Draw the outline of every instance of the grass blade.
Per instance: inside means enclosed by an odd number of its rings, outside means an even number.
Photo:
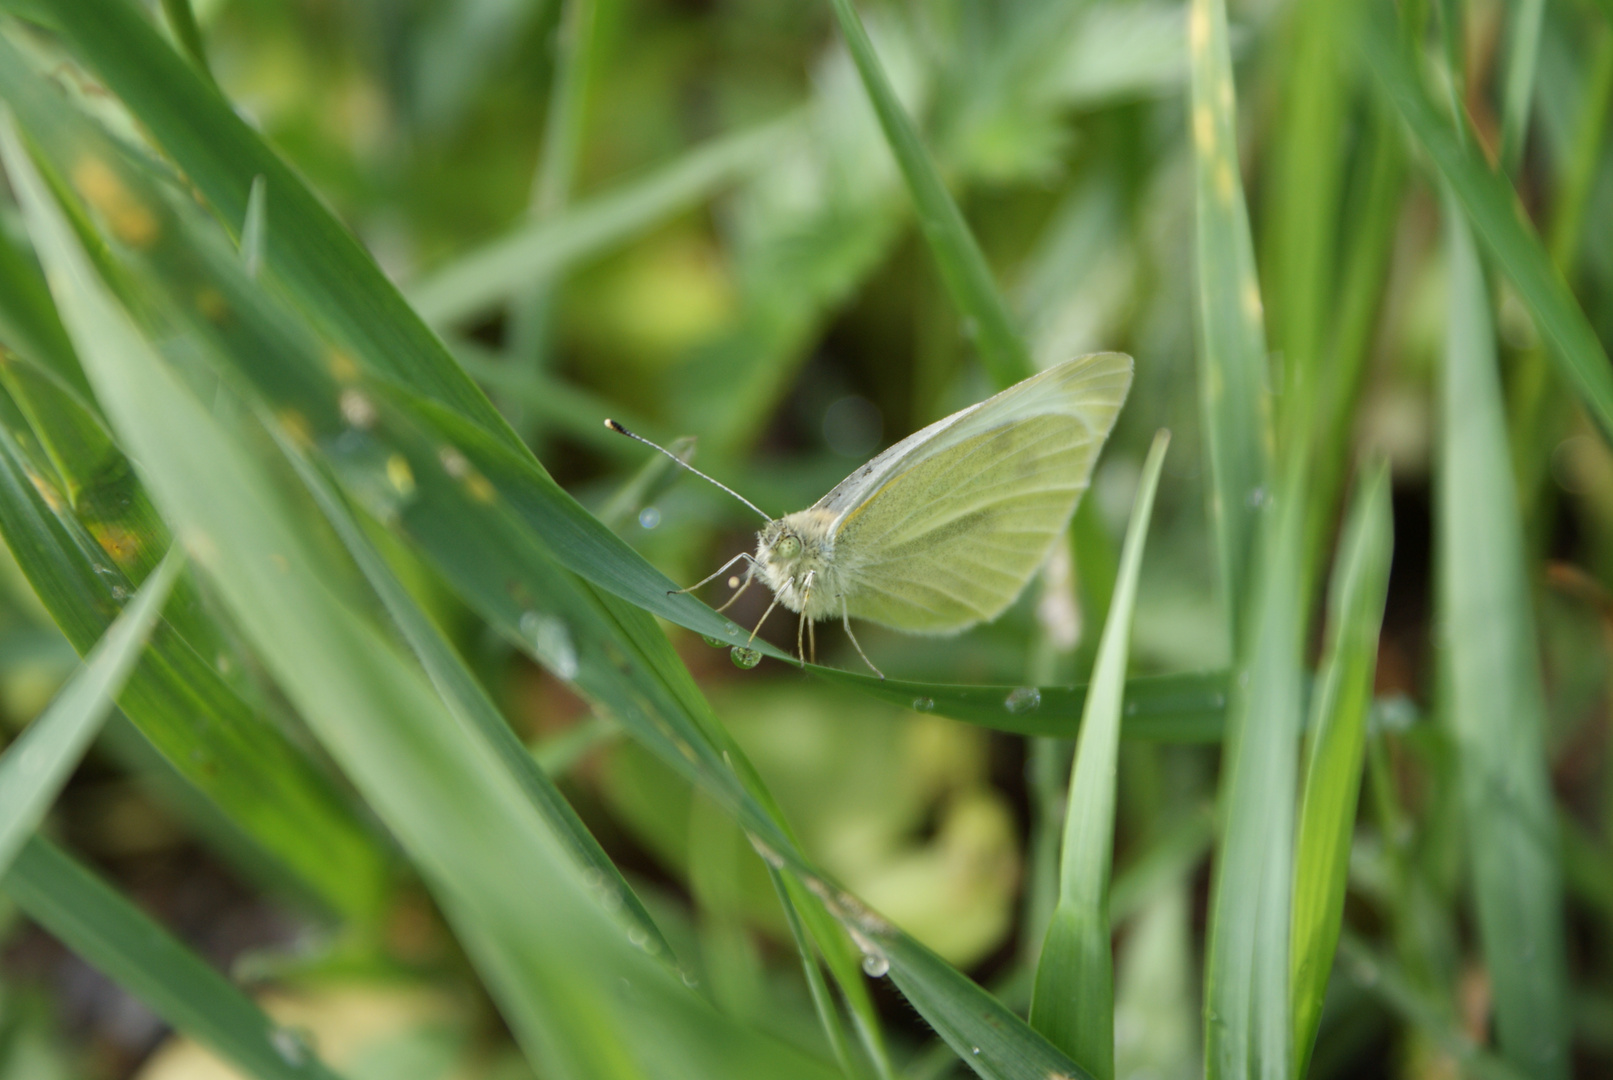
[[[1189,12],[1189,51],[1192,81],[1191,124],[1194,152],[1199,312],[1199,389],[1211,479],[1211,514],[1215,529],[1223,597],[1233,640],[1237,642],[1242,621],[1239,608],[1248,592],[1248,563],[1263,502],[1272,434],[1262,308],[1238,159],[1234,112],[1235,99],[1224,0],[1193,0]]]
[[[39,824],[110,712],[123,683],[137,663],[184,561],[176,550],[147,581],[44,713],[0,756],[0,876]]]
[[[1362,41],[1365,56],[1386,96],[1401,115],[1448,185],[1471,228],[1518,292],[1563,376],[1606,438],[1613,441],[1613,367],[1597,335],[1541,243],[1507,180],[1490,169],[1478,152],[1475,140],[1452,128],[1430,100],[1418,76],[1415,63],[1399,33],[1392,4],[1374,1],[1366,17]]]
[[[1287,1075],[1290,1065],[1289,958],[1297,746],[1304,696],[1303,652],[1306,639],[1308,592],[1303,583],[1309,444],[1304,442],[1289,451],[1275,505],[1261,520],[1248,614],[1229,703],[1226,741],[1221,768],[1221,828],[1212,884],[1205,976],[1205,1066],[1208,1079]]]
[[[0,884],[0,889],[64,945],[133,994],[173,1027],[204,1044],[256,1080],[337,1080],[333,1074],[296,1035],[275,1025],[243,992],[72,858],[42,837],[29,839]]]
[[[351,508],[336,490],[334,483],[291,447],[285,447],[287,456],[415,654],[448,709],[465,728],[484,741],[558,837],[585,874],[592,875],[600,894],[611,893],[620,901],[623,917],[652,947],[651,951],[672,956],[669,944],[633,889],[501,714],[479,682],[418,605],[364,533]]]
[[[603,253],[697,203],[746,174],[773,160],[781,145],[799,130],[797,118],[789,117],[711,140],[647,175],[533,221],[503,237],[456,257],[452,262],[421,277],[406,288],[410,304],[430,324],[441,327],[477,314],[526,290],[534,279],[549,278],[568,266]]]
[[[1291,974],[1294,1026],[1295,1076],[1305,1076],[1321,1014],[1342,920],[1349,859],[1359,793],[1367,719],[1370,711],[1378,641],[1386,595],[1393,538],[1388,469],[1379,464],[1362,484],[1348,512],[1329,594],[1328,640],[1319,680],[1312,699],[1309,748],[1301,794],[1294,886]]]
[[[912,121],[900,103],[851,0],[829,0],[889,146],[901,170],[918,215],[921,231],[930,247],[947,288],[972,331],[984,365],[997,387],[1004,388],[1029,376],[1034,370],[1027,350],[981,250]]]
[[[848,686],[893,704],[1013,734],[1074,739],[1079,729],[1077,720],[1084,708],[1088,687],[960,685],[892,680],[870,680],[860,674],[819,667],[808,670],[826,682]],[[1223,671],[1203,674],[1135,677],[1125,683],[1123,738],[1166,742],[1219,742],[1226,708],[1227,676]]]
[[[159,360],[128,316],[107,293],[13,134],[6,132],[4,154],[66,323],[119,430],[129,441],[159,502],[174,518],[224,602],[293,704],[414,858],[538,1070],[589,1077],[777,1074],[804,1078],[828,1075],[819,1065],[717,1015],[631,937],[592,892],[548,824],[505,770],[449,716],[419,674],[378,631],[346,605],[264,471]],[[624,979],[634,991],[629,1000],[619,993]]]
[[[288,870],[296,889],[331,910],[360,920],[375,914],[389,857],[332,786],[287,739],[238,694],[213,664],[176,631],[173,618],[152,637],[146,655],[128,679],[118,702],[124,713],[169,763]],[[86,654],[105,632],[134,585],[74,516],[48,504],[11,424],[0,422],[0,532],[45,609],[76,650]],[[0,394],[0,418],[14,412]],[[305,843],[308,834],[322,837],[319,846]]]
[[[1466,220],[1448,196],[1445,217],[1450,266],[1449,322],[1440,384],[1441,424],[1437,498],[1438,632],[1444,650],[1448,718],[1456,746],[1479,934],[1494,991],[1496,1023],[1501,1050],[1526,1074],[1547,1078],[1569,1076],[1566,975],[1558,835],[1543,744],[1546,709],[1504,416],[1488,291]]]
[[[1155,494],[1170,434],[1157,434],[1143,467],[1121,557],[1121,567],[1098,647],[1093,680],[1084,707],[1070,784],[1060,863],[1060,892],[1039,958],[1030,1017],[1032,1025],[1100,1080],[1114,1077],[1114,985],[1109,902],[1115,819],[1115,802],[1123,695],[1137,585]]]
[[[1544,0],[1518,0],[1512,5],[1511,18],[1506,42],[1500,154],[1500,168],[1506,175],[1516,175],[1522,160],[1534,96],[1535,78],[1545,6]]]
[[[261,175],[265,189],[264,213],[271,226],[262,249],[264,277],[282,286],[325,325],[363,365],[430,390],[444,402],[497,434],[511,447],[519,444],[490,402],[462,371],[352,235],[202,76],[164,42],[138,8],[119,0],[44,0],[32,6],[52,17],[52,29],[64,37],[139,120],[146,132],[171,158],[233,236],[244,225],[253,183]]]

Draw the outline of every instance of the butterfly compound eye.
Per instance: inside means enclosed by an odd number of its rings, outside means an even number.
[[[785,559],[793,558],[800,553],[801,545],[799,539],[792,535],[784,535],[775,546],[775,555]]]

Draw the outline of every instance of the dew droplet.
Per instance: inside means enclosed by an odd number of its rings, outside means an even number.
[[[628,930],[627,938],[630,944],[634,947],[644,949],[649,941],[649,935],[643,928],[635,926]]]
[[[298,1033],[286,1028],[275,1028],[269,1035],[270,1042],[278,1056],[288,1065],[294,1068],[300,1068],[308,1063],[311,1055],[307,1044]]]
[[[1012,690],[1006,697],[1004,701],[1004,707],[1012,715],[1025,715],[1039,708],[1041,701],[1041,694],[1038,688],[1032,687],[1019,687]]]
[[[711,635],[702,635],[704,641],[709,645],[716,648],[726,647],[727,643]]]
[[[372,401],[358,389],[350,387],[341,392],[338,401],[339,409],[344,421],[352,427],[361,430],[366,430],[374,425],[378,416],[376,407]]]
[[[973,1046],[971,1049],[971,1054],[978,1056],[981,1052],[981,1048],[977,1046]]]
[[[650,506],[645,508],[638,514],[638,522],[641,527],[647,530],[653,530],[661,523],[662,515],[658,508]]]
[[[911,704],[912,709],[919,712],[929,712],[933,711],[935,707],[935,703],[932,698],[925,696],[914,698]]]
[[[862,968],[866,975],[873,978],[879,978],[884,976],[889,972],[890,964],[888,958],[878,952],[869,952],[864,954],[862,961]]]
[[[1262,487],[1256,487],[1250,491],[1247,497],[1247,503],[1250,508],[1257,508],[1263,505],[1266,500],[1266,490]]]
[[[731,659],[736,666],[742,669],[752,669],[759,664],[762,654],[757,650],[744,646],[734,646],[731,651]]]
[[[531,643],[536,658],[557,677],[567,681],[575,680],[579,670],[577,653],[566,625],[556,617],[530,611],[522,615],[519,624],[521,632]]]

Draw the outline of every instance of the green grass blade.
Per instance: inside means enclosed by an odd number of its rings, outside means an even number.
[[[0,756],[0,876],[39,824],[113,707],[114,699],[138,660],[184,561],[176,550],[146,582],[43,714]]]
[[[168,505],[200,535],[230,536],[216,545],[229,570],[214,568],[214,578],[231,611],[254,628],[253,641],[312,726],[432,879],[472,882],[482,904],[466,910],[460,888],[438,894],[525,1045],[544,1061],[545,1033],[591,1030],[597,999],[543,982],[543,972],[583,967],[607,980],[625,933],[598,939],[563,926],[535,939],[520,931],[534,906],[586,916],[567,900],[561,862],[537,870],[524,839],[549,833],[503,771],[471,764],[434,696],[344,608],[331,606],[330,586],[308,587],[276,566],[316,567],[277,510],[264,504],[266,479],[147,353],[140,332],[101,303],[89,270],[73,270],[58,301],[91,327],[102,317],[117,323],[77,343],[111,351],[96,372],[110,381],[101,400],[113,400],[148,472],[165,480]],[[393,390],[357,378],[342,393],[374,393],[363,412],[371,435],[407,459],[413,501],[394,511],[399,523],[428,551],[462,547],[465,539],[490,536],[492,546],[455,565],[496,609],[486,612],[493,624],[577,685],[646,746],[703,788],[819,897],[842,927],[864,928],[865,922],[800,853],[739,749],[720,727],[663,633],[645,611],[560,571],[495,486],[437,433],[425,438],[412,419],[427,414],[471,439],[492,439],[439,406],[416,402],[408,417],[392,413]],[[973,983],[931,957],[904,975],[930,1015],[956,1030],[972,1030],[987,1016],[999,1034],[981,1054],[992,1075],[1043,1079],[1052,1068],[1075,1068]],[[640,1048],[687,1028],[675,1045],[691,1054],[710,1043],[713,1055],[733,1045],[676,995],[662,1025],[640,1025],[626,1045]],[[564,663],[524,625],[533,615],[561,617],[576,655]],[[231,291],[226,300],[239,306],[231,330],[262,329],[263,300]],[[324,392],[324,401],[291,395],[324,425],[339,411],[336,388],[311,382],[297,389]],[[277,369],[281,379],[307,378],[295,338],[277,337]],[[206,265],[221,291],[237,289],[243,275],[231,252]],[[42,244],[71,266],[69,233],[53,225]],[[887,927],[879,933],[892,955],[905,956],[918,945]],[[629,964],[634,985],[656,985],[637,964]],[[460,810],[446,822],[427,808],[451,804]],[[1025,1073],[1014,1064],[1027,1055],[1046,1070]],[[293,426],[310,439],[321,432],[306,419]],[[309,627],[321,628],[322,642],[298,641]],[[199,340],[229,348],[198,324]],[[751,1040],[741,1041],[735,1054],[761,1052]],[[371,701],[348,680],[357,679],[381,700]],[[410,525],[414,506],[434,508]],[[32,206],[49,207],[44,195],[30,196]],[[551,954],[575,948],[589,957]],[[277,400],[271,420],[285,416]]]
[[[0,339],[11,349],[48,372],[83,404],[93,401],[90,389],[73,353],[71,344],[51,302],[45,283],[37,268],[8,235],[0,234]]]
[[[821,1066],[717,1015],[624,930],[511,776],[449,716],[416,668],[404,661],[382,634],[348,607],[266,473],[161,362],[99,280],[13,134],[3,144],[8,171],[21,196],[37,246],[50,268],[53,291],[91,378],[157,495],[236,620],[288,697],[415,860],[538,1070],[588,1077],[772,1074],[805,1078],[829,1075]],[[624,979],[635,991],[629,1000],[619,993]]]
[[[856,673],[818,667],[808,671],[827,682],[855,688],[881,701],[1013,734],[1062,738],[1075,738],[1089,687],[961,685],[895,680],[874,680]],[[1126,681],[1122,733],[1124,738],[1166,742],[1215,742],[1221,740],[1227,699],[1227,676],[1223,671],[1203,674],[1135,677]]]
[[[175,1028],[208,1047],[256,1080],[337,1080],[296,1034],[278,1027],[239,989],[76,861],[43,838],[35,837],[26,844],[0,884],[0,890],[68,948],[118,983]]]
[[[1121,556],[1120,572],[1099,643],[1094,675],[1084,707],[1070,784],[1061,855],[1059,895],[1038,961],[1030,1018],[1032,1025],[1100,1080],[1114,1077],[1114,984],[1109,906],[1121,718],[1133,612],[1144,547],[1169,434],[1158,433],[1143,467]]]
[[[816,1014],[840,1071],[849,1079],[858,1075],[853,1066],[841,1018],[822,971],[803,922],[786,884],[783,874],[777,867],[768,866],[769,877],[777,895],[793,940],[801,959],[803,971]]]
[[[198,72],[211,82],[212,78],[206,55],[202,34],[189,0],[162,0],[161,6],[166,21],[174,37],[196,68]]]
[[[533,280],[552,276],[572,265],[604,253],[707,198],[775,158],[782,144],[800,130],[797,118],[789,117],[711,140],[645,176],[579,202],[551,216],[533,220],[505,236],[456,257],[450,264],[429,272],[406,288],[409,301],[422,318],[439,327],[473,316],[528,289]]]
[[[1262,519],[1246,627],[1229,702],[1227,733],[1221,768],[1221,828],[1212,884],[1205,976],[1205,1061],[1208,1080],[1289,1074],[1291,1038],[1289,958],[1297,745],[1303,710],[1307,595],[1302,581],[1308,457],[1302,446],[1289,453],[1275,507]]]
[[[612,893],[621,905],[623,918],[660,954],[671,956],[671,948],[636,893],[498,710],[492,700],[442,634],[421,609],[368,538],[332,482],[292,447],[285,447],[289,459],[402,634],[455,719],[485,742],[585,873],[592,875],[600,894]]]
[[[170,625],[153,636],[145,657],[128,680],[119,699],[120,708],[170,764],[294,875],[296,887],[332,910],[359,919],[375,914],[388,856],[334,788],[264,717],[245,702],[219,672]],[[42,604],[75,649],[86,654],[107,629],[134,585],[71,514],[59,514],[48,504],[10,426],[0,422],[0,532]],[[305,843],[309,834],[322,837],[319,846]]]
[[[1377,655],[1393,540],[1388,469],[1380,464],[1364,480],[1348,511],[1329,593],[1328,640],[1311,705],[1310,742],[1302,786],[1295,867],[1291,968],[1294,1027],[1295,1076],[1305,1076],[1322,1010],[1341,924]]]
[[[904,177],[917,214],[922,234],[930,247],[947,288],[974,337],[982,362],[999,389],[1030,376],[1035,368],[983,254],[912,121],[900,103],[851,0],[829,0],[884,134]]]
[[[1506,40],[1502,110],[1500,166],[1505,175],[1516,175],[1522,160],[1534,96],[1535,79],[1545,5],[1544,0],[1518,0],[1513,5]]]
[[[1234,118],[1235,99],[1224,0],[1193,0],[1189,12],[1189,51],[1192,82],[1190,125],[1194,147],[1198,285],[1199,389],[1211,483],[1210,495],[1223,597],[1234,642],[1242,622],[1239,608],[1248,594],[1249,562],[1266,489],[1272,423],[1262,308],[1239,165]]]
[[[1496,1024],[1502,1052],[1527,1074],[1544,1078],[1569,1076],[1566,975],[1559,842],[1543,740],[1546,708],[1536,647],[1535,624],[1506,432],[1489,300],[1476,248],[1459,209],[1447,197],[1446,220],[1450,271],[1449,318],[1440,392],[1439,470],[1436,497],[1438,587],[1436,625],[1443,648],[1448,721],[1455,741],[1479,934],[1495,997]]]
[[[1374,0],[1365,19],[1364,54],[1387,98],[1399,112],[1446,181],[1473,231],[1517,290],[1556,363],[1605,437],[1613,441],[1613,368],[1599,338],[1529,223],[1510,184],[1487,166],[1471,138],[1463,138],[1437,110],[1420,81],[1413,58],[1400,36],[1391,4]]]
[[[140,121],[144,130],[170,157],[232,234],[244,226],[253,182],[263,176],[266,219],[271,223],[263,250],[263,272],[333,331],[359,363],[424,388],[516,447],[518,443],[490,402],[461,370],[353,236],[212,87],[160,37],[138,8],[121,0],[44,0],[34,6],[52,17],[52,25]]]

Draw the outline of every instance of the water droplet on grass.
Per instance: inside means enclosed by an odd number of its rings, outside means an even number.
[[[529,611],[521,616],[519,627],[522,633],[531,643],[537,659],[555,675],[563,680],[570,681],[575,679],[579,670],[578,657],[568,629],[562,621],[555,617]]]
[[[757,666],[763,655],[757,650],[744,646],[735,646],[731,651],[731,659],[737,667],[748,670]]]
[[[287,1028],[275,1028],[270,1034],[269,1039],[277,1055],[288,1065],[295,1068],[303,1067],[310,1061],[311,1054],[306,1042],[301,1035]]]
[[[704,641],[710,646],[718,648],[726,647],[727,643],[711,635],[702,635]]]
[[[1004,707],[1012,715],[1018,716],[1027,714],[1039,708],[1042,700],[1040,690],[1034,687],[1019,687],[1012,690],[1006,697],[1004,701]]]
[[[653,530],[661,523],[662,515],[658,508],[651,506],[643,509],[638,516],[638,522],[643,529]]]
[[[887,957],[876,952],[864,953],[862,961],[862,968],[869,977],[878,978],[885,976],[889,972],[890,963]]]
[[[935,707],[935,702],[931,697],[921,697],[914,698],[911,705],[913,710],[920,712],[929,712],[933,711]]]

